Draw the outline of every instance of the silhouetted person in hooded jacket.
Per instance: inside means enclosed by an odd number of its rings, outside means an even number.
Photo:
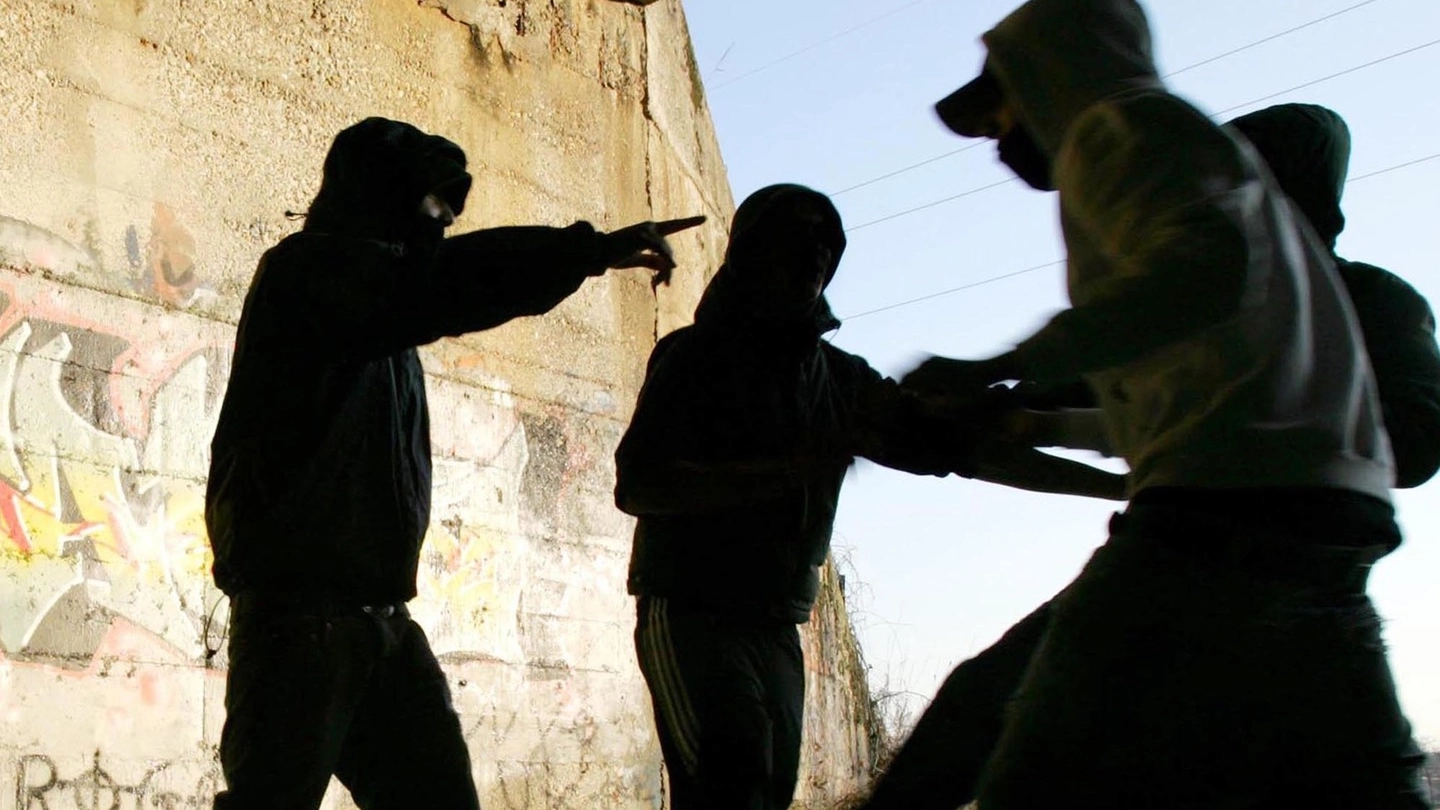
[[[1237,118],[1228,125],[1249,140],[1265,160],[1280,187],[1299,208],[1331,255],[1355,310],[1376,383],[1385,426],[1395,462],[1397,488],[1414,488],[1426,482],[1440,469],[1440,350],[1437,346],[1435,317],[1427,300],[1399,276],[1379,267],[1335,255],[1335,244],[1346,223],[1341,204],[1351,149],[1350,130],[1341,116],[1322,105],[1278,104]]]
[[[432,473],[425,382],[416,347],[442,337],[491,328],[514,318],[545,313],[607,267],[646,266],[662,271],[674,266],[662,234],[696,222],[644,223],[607,235],[582,222],[566,228],[502,227],[445,239],[443,231],[463,209],[471,183],[464,152],[456,144],[399,122],[371,117],[338,133],[325,161],[323,182],[301,230],[264,253],[252,281],[237,330],[233,368],[213,443],[206,513],[217,585],[231,597],[226,712],[219,754],[228,788],[214,799],[219,810],[309,810],[318,806],[333,773],[365,810],[478,807],[470,761],[445,678],[421,629],[410,619],[405,603],[416,595],[416,565],[429,518]]]
[[[951,672],[875,785],[865,810],[951,810],[974,800],[976,778],[994,748],[1003,724],[1004,707],[1017,687],[1049,621],[1049,602],[1006,631],[1000,640]],[[1436,346],[1434,317],[1426,300],[1402,279],[1380,268],[1334,256],[1336,265],[1352,302],[1374,372],[1384,424],[1396,464],[1396,488],[1414,488],[1430,480],[1440,466],[1440,349]],[[1338,113],[1314,104],[1281,104],[1244,115],[1227,125],[1255,146],[1283,192],[1296,204],[1322,243],[1332,251],[1346,220],[1340,206],[1350,155],[1350,131]],[[1068,416],[1055,418],[1057,426],[1041,430],[1049,443],[1103,450],[1109,448],[1067,441],[1076,437]],[[1061,404],[1075,408],[1093,407],[1093,398],[1071,390]],[[1036,413],[1028,418],[1049,421],[1051,415]]]
[[[1124,482],[1108,473],[1024,448],[995,446],[985,438],[983,413],[972,422],[931,416],[931,407],[873,370],[865,361],[821,339],[838,325],[823,296],[846,246],[839,216],[827,197],[798,185],[775,185],[754,192],[735,213],[727,256],[696,309],[694,323],[662,338],[653,351],[632,422],[617,451],[616,505],[637,518],[628,589],[638,597],[637,654],[652,700],[676,810],[785,808],[791,803],[799,762],[805,674],[796,624],[807,622],[817,595],[819,569],[826,559],[843,477],[857,455],[908,472],[943,476],[952,472],[1046,490],[1065,489],[1103,497],[1120,498]]]
[[[1058,190],[1072,305],[1010,351],[978,362],[932,358],[902,381],[919,391],[970,390],[1006,379],[1056,386],[1083,376],[1098,400],[1107,440],[1129,465],[1130,504],[1110,523],[1110,539],[1049,607],[1016,689],[999,692],[1007,702],[993,746],[978,776],[976,794],[985,810],[1044,808],[1424,808],[1416,771],[1422,760],[1395,694],[1375,612],[1365,592],[1368,570],[1402,541],[1389,499],[1394,468],[1360,328],[1330,257],[1277,187],[1255,152],[1164,88],[1153,63],[1145,14],[1133,0],[1029,0],[984,36],[988,56],[982,76],[936,105],[943,121],[959,135],[997,139],[1000,158],[1033,187]]]

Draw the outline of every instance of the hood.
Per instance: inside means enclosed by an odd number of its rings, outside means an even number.
[[[1281,104],[1244,115],[1230,122],[1228,126],[1242,134],[1255,148],[1268,165],[1281,190],[1299,207],[1323,242],[1332,250],[1346,222],[1340,206],[1347,174],[1351,145],[1349,129],[1342,117],[1328,108],[1311,104]]]
[[[805,198],[818,203],[826,218],[822,237],[831,249],[832,259],[824,284],[828,286],[838,267],[846,242],[840,216],[828,197],[810,188],[794,184],[777,184],[760,189],[745,199],[737,209],[732,221],[725,261],[710,282],[695,311],[696,324],[751,317],[759,288],[753,281],[765,273],[774,272],[773,268],[759,265],[746,258],[756,242],[770,237],[775,227],[784,227],[786,208]],[[806,310],[795,313],[786,323],[800,325],[815,337],[840,326],[823,294]]]
[[[445,199],[458,217],[462,210],[473,179],[466,171],[466,155],[458,145],[442,137],[425,133],[410,124],[372,116],[338,133],[325,159],[322,184],[307,213],[305,229],[379,239],[399,239],[415,220],[422,200],[432,192]]]
[[[1149,28],[1143,9],[1133,0],[1029,0],[982,37],[987,50],[986,69],[992,72],[1013,104],[1021,120],[1042,150],[1053,158],[1071,124],[1087,108],[1110,97],[1141,89],[1157,89],[1162,86],[1154,64]]]

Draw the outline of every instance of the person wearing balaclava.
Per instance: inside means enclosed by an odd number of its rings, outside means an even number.
[[[1395,475],[1372,374],[1352,307],[1326,250],[1296,215],[1253,150],[1165,89],[1154,68],[1146,16],[1134,0],[1030,0],[983,36],[988,55],[981,76],[936,105],[943,122],[960,135],[999,140],[1001,158],[1033,187],[1058,190],[1072,305],[1011,351],[978,362],[932,358],[903,379],[905,388],[930,394],[972,391],[1009,379],[1046,387],[1084,377],[1100,405],[1109,443],[1129,464],[1129,507],[1111,521],[1109,540],[1051,605],[978,780],[977,799],[986,810],[1042,808],[1425,807],[1417,776],[1422,759],[1397,700],[1374,609],[1364,590],[1369,567],[1401,543],[1388,492]]]
[[[497,228],[446,238],[443,231],[463,209],[472,181],[460,146],[401,122],[370,117],[338,133],[325,160],[322,184],[300,232],[287,237],[261,256],[238,323],[232,370],[213,441],[206,511],[216,585],[230,597],[229,663],[219,755],[227,788],[215,797],[216,810],[312,810],[319,806],[333,773],[361,808],[479,808],[469,756],[442,670],[405,604],[415,596],[420,547],[429,522],[432,471],[425,384],[416,346],[545,312],[609,267],[649,267],[662,274],[674,266],[664,236],[704,219],[639,224],[606,235],[583,222],[564,228]]]
[[[957,666],[948,676],[868,795],[862,810],[952,810],[973,800],[976,780],[1003,727],[1004,711],[1043,635],[1050,615],[1048,602],[1006,631],[995,644]],[[1414,488],[1430,480],[1440,466],[1440,349],[1436,346],[1434,317],[1427,301],[1406,282],[1379,267],[1334,257],[1354,309],[1374,374],[1384,423],[1396,465],[1395,488]],[[1350,135],[1344,120],[1336,112],[1314,104],[1281,104],[1241,116],[1227,126],[1253,144],[1282,191],[1294,202],[1319,239],[1331,252],[1346,220],[1340,206],[1350,155]],[[1092,427],[1094,412],[1067,410],[1056,412],[1025,412],[1022,432],[1037,443],[1109,451],[1108,441]],[[1072,392],[1063,404],[1084,408],[1087,396]]]
[[[727,255],[696,308],[694,323],[666,335],[654,348],[632,420],[616,452],[616,504],[637,519],[627,588],[637,597],[636,653],[649,689],[671,788],[672,810],[781,810],[791,803],[799,764],[805,670],[796,626],[809,618],[829,546],[842,480],[857,455],[908,472],[943,476],[951,472],[1049,491],[1063,489],[1100,497],[1121,497],[1123,478],[1027,448],[1012,450],[986,442],[983,415],[972,421],[932,416],[932,407],[881,376],[863,360],[821,339],[838,325],[824,297],[846,244],[839,215],[827,197],[802,186],[783,184],[760,189],[745,200],[735,213]]]

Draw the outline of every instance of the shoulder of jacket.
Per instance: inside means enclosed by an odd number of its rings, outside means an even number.
[[[1162,92],[1150,91],[1112,98],[1092,105],[1074,121],[1055,161],[1055,181],[1064,198],[1073,202],[1124,198],[1138,189],[1180,206],[1259,181],[1258,157],[1247,155],[1244,147],[1183,99]]]
[[[652,349],[647,362],[647,374],[652,373],[663,360],[677,353],[677,348],[683,352],[683,347],[689,342],[694,329],[693,325],[686,325],[678,328],[659,338]]]
[[[652,351],[652,358],[671,351],[690,342],[695,332],[695,327],[691,325],[685,325],[675,329],[658,339]]]
[[[1061,152],[1096,150],[1111,153],[1119,149],[1148,151],[1152,149],[1173,153],[1184,153],[1199,149],[1235,160],[1240,152],[1236,142],[1202,112],[1184,100],[1167,92],[1148,90],[1114,96],[1090,105],[1074,120],[1067,133]]]
[[[1366,304],[1383,308],[1392,317],[1398,316],[1412,320],[1433,318],[1432,310],[1428,301],[1412,284],[1393,272],[1371,264],[1343,259],[1337,257],[1336,266],[1343,282],[1357,308],[1362,310]]]
[[[1423,296],[1408,282],[1393,272],[1378,266],[1363,262],[1336,257],[1336,266],[1347,283],[1357,282],[1402,292],[1418,298]]]
[[[835,367],[862,373],[876,373],[865,358],[847,351],[836,346],[828,340],[821,340],[819,344],[820,353]]]

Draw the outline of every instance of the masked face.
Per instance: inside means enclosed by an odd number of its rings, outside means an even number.
[[[768,315],[785,316],[809,311],[823,291],[834,265],[834,249],[827,237],[830,221],[825,210],[813,200],[802,199],[786,203],[785,208],[768,213],[764,221],[756,225],[737,258],[755,271],[748,284],[753,288],[756,310]]]
[[[394,236],[411,250],[423,253],[428,253],[434,250],[444,238],[445,229],[454,222],[454,211],[447,202],[434,193],[426,196],[412,214],[403,222],[398,224]]]
[[[1025,183],[1038,190],[1053,190],[1050,161],[1022,124],[1017,110],[1007,97],[998,79],[987,67],[978,78],[936,105],[937,112],[944,124],[956,133],[966,137],[983,137],[997,140],[999,160],[1013,170]]]
[[[999,160],[1012,170],[1025,183],[1035,189],[1045,191],[1054,190],[1050,161],[1024,127],[1016,123],[997,139],[998,153]]]

